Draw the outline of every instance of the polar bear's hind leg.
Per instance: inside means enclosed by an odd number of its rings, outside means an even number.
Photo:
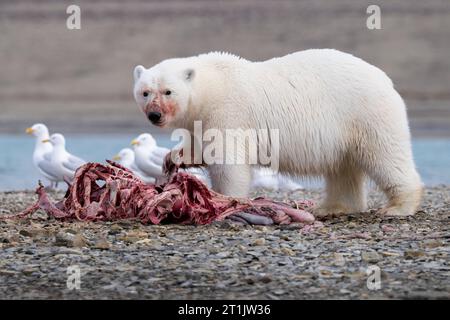
[[[412,157],[412,153],[409,145],[391,144],[390,149],[380,148],[371,154],[370,161],[366,159],[367,171],[368,174],[385,194],[388,199],[388,203],[384,208],[380,210],[380,214],[391,216],[405,216],[412,215],[416,212],[421,200],[423,186],[419,175],[416,170]]]
[[[388,204],[378,212],[384,215],[391,216],[403,216],[414,215],[420,203],[423,189],[419,176],[413,166],[410,167],[402,169],[398,167],[389,168],[385,172],[390,176],[374,176],[374,179],[384,192],[388,199]]]

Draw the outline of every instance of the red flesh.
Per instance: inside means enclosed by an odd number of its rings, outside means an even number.
[[[294,222],[314,223],[314,218],[306,209],[311,207],[312,203],[308,201],[296,202],[297,209],[287,204],[263,198],[249,199],[236,199],[219,194],[209,189],[198,179],[194,176],[184,172],[174,172],[167,183],[161,186],[156,186],[152,184],[145,184],[130,171],[116,163],[108,160],[108,164],[88,163],[80,167],[76,172],[75,177],[63,200],[57,203],[51,203],[42,185],[37,188],[38,201],[22,212],[14,216],[8,216],[2,218],[21,217],[30,215],[40,208],[57,219],[69,220],[74,219],[86,221],[109,221],[123,219],[136,219],[145,224],[174,223],[203,225],[235,215],[233,220],[254,224],[284,224]],[[103,185],[99,186],[98,181],[104,181]]]

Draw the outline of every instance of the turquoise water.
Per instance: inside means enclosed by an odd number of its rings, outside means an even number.
[[[0,135],[0,149],[2,152],[0,155],[0,190],[9,190],[32,189],[36,186],[39,175],[32,163],[32,156],[35,141],[32,137],[24,135]],[[441,184],[450,184],[450,139],[417,139],[413,141],[413,148],[416,164],[425,184],[429,186]],[[88,161],[97,161],[101,162],[112,157],[121,149],[130,145],[130,141],[136,136],[128,135],[66,135],[67,145],[67,149],[72,153]],[[175,142],[170,141],[169,136],[154,136],[159,145],[169,147],[173,146]]]

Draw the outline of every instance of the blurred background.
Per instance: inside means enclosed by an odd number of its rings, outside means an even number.
[[[167,58],[194,55],[210,51],[228,51],[251,60],[262,60],[310,48],[334,48],[351,53],[381,68],[388,74],[407,103],[417,164],[428,185],[450,182],[450,0],[335,1],[249,0],[237,1],[190,0],[76,1],[47,0],[33,1],[27,0],[7,1],[1,0],[0,5],[0,147],[0,189],[32,188],[38,177],[30,161],[35,140],[24,134],[24,129],[36,122],[46,123],[51,131],[64,133],[68,141],[68,149],[90,160],[100,161],[110,157],[140,132],[154,132],[163,145],[170,144],[164,132],[155,132],[136,105],[132,96],[132,70],[135,65],[142,64],[147,67]],[[66,7],[75,3],[81,7],[81,30],[66,29]],[[367,16],[366,9],[372,3],[381,7],[381,30],[369,30],[366,25]]]

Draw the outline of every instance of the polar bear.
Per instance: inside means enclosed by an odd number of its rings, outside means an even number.
[[[211,128],[222,130],[229,128],[279,128],[279,169],[281,173],[298,176],[323,176],[326,183],[326,197],[313,211],[316,216],[362,212],[367,210],[365,183],[366,177],[370,178],[385,192],[389,203],[381,210],[382,214],[397,216],[413,215],[421,201],[422,183],[414,164],[405,104],[387,75],[376,67],[352,55],[332,49],[311,49],[260,62],[253,62],[228,53],[214,52],[191,57],[168,59],[148,69],[140,65],[134,68],[134,97],[139,106],[153,124],[160,127],[183,128],[192,131],[194,121],[202,120],[203,130]],[[237,198],[247,196],[251,180],[251,165],[237,165],[214,164],[208,166],[214,190]]]

